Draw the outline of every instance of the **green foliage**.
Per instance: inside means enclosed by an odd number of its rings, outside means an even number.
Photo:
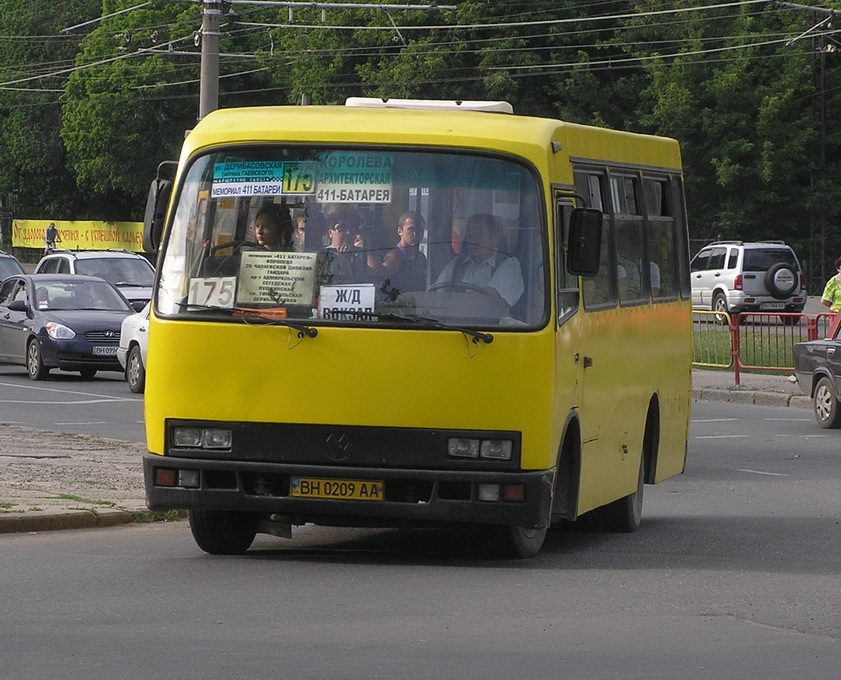
[[[347,96],[510,100],[518,113],[672,136],[680,141],[686,172],[685,188],[693,240],[783,238],[797,248],[817,286],[841,247],[841,128],[832,114],[841,102],[840,69],[833,36],[810,30],[823,16],[770,3],[711,8],[701,0],[628,0],[586,4],[571,0],[453,0],[457,11],[374,9],[300,7],[293,9],[236,4],[237,19],[222,18],[219,105],[341,104]],[[158,161],[175,158],[185,132],[195,123],[199,100],[199,50],[192,39],[201,26],[201,3],[162,0],[62,34],[61,29],[141,4],[134,0],[0,0],[0,68],[9,89],[0,89],[0,107],[7,123],[0,129],[0,196],[18,195],[17,213],[28,217],[138,219]]]

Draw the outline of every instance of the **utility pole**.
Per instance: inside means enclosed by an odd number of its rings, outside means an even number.
[[[220,32],[222,9],[222,0],[204,0],[202,13],[201,46],[200,89],[200,103],[198,120],[203,119],[209,113],[218,108],[219,84],[219,62]]]

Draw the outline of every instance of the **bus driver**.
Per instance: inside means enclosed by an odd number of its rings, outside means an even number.
[[[478,213],[469,218],[466,227],[463,252],[451,260],[438,277],[435,285],[446,283],[462,283],[471,284],[478,287],[487,294],[503,298],[510,308],[515,305],[524,292],[524,283],[520,264],[518,259],[505,253],[502,246],[503,238],[501,221],[493,215],[485,213]]]

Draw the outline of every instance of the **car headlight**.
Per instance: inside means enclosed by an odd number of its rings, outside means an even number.
[[[45,327],[48,334],[52,339],[63,339],[68,340],[74,338],[76,334],[72,329],[62,324],[55,322],[48,322]]]

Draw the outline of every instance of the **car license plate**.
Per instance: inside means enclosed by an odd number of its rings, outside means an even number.
[[[116,356],[118,347],[116,346],[94,346],[92,351],[93,355],[98,356]]]
[[[348,500],[380,501],[384,499],[382,481],[311,478],[293,477],[291,481],[291,496],[296,497]]]
[[[785,309],[785,303],[761,303],[760,306],[760,310],[769,310],[777,311]]]

